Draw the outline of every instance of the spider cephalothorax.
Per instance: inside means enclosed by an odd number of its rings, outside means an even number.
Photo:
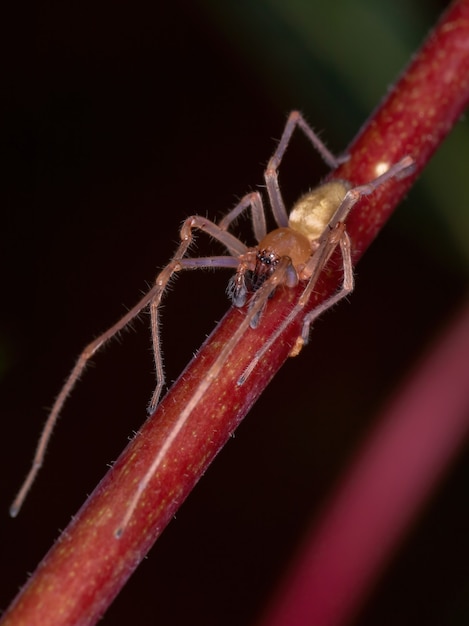
[[[234,306],[239,307],[244,306],[249,296],[255,294],[266,280],[274,273],[281,259],[289,259],[283,282],[287,287],[294,287],[301,281],[307,281],[312,274],[313,256],[319,245],[319,240],[326,227],[341,204],[350,188],[350,184],[345,181],[336,180],[324,184],[303,195],[294,205],[288,219],[282,219],[288,223],[269,232],[260,240],[257,247],[249,249],[244,255],[240,255],[236,274],[230,280],[227,292]],[[256,327],[259,319],[258,315],[252,319],[251,327]]]

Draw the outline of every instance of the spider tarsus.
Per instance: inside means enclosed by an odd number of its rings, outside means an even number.
[[[156,410],[158,406],[159,402],[159,397],[156,401],[156,402],[151,401],[147,407],[146,411],[148,416],[151,416]]]
[[[291,349],[288,355],[290,357],[295,357],[299,355],[305,345],[306,345],[307,341],[300,335],[296,340],[294,345]]]
[[[346,163],[350,160],[351,156],[350,154],[344,154],[336,157],[337,166],[342,165]]]
[[[414,159],[409,155],[405,157],[400,161],[401,168],[395,175],[398,180],[405,178],[413,174],[416,169],[417,165]]]

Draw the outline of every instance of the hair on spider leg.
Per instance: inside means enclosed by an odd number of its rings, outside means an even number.
[[[387,172],[366,184],[354,188],[346,181],[333,181],[322,185],[303,195],[288,214],[279,185],[278,171],[294,131],[299,128],[330,167],[334,169],[345,159],[334,157],[298,111],[293,111],[288,118],[280,140],[264,171],[264,179],[275,228],[268,231],[263,199],[259,191],[247,193],[218,223],[197,214],[185,219],[180,229],[180,239],[175,253],[166,266],[161,269],[149,291],[114,324],[84,348],[59,393],[48,416],[37,446],[31,467],[10,509],[12,517],[17,514],[42,465],[52,431],[66,401],[86,366],[95,353],[127,326],[145,309],[149,308],[152,345],[156,378],[156,385],[148,407],[150,414],[155,411],[165,385],[160,330],[161,303],[171,281],[183,270],[232,268],[236,272],[229,282],[228,295],[235,308],[247,307],[239,327],[224,346],[179,417],[172,433],[139,483],[116,535],[121,536],[132,516],[141,496],[178,433],[202,396],[219,374],[233,348],[247,330],[260,324],[266,303],[280,285],[290,289],[302,285],[301,294],[293,309],[248,366],[249,374],[273,343],[298,316],[304,317],[300,340],[306,342],[312,320],[353,290],[353,283],[350,244],[345,228],[345,220],[358,199],[373,192],[379,185],[398,175],[407,175],[413,160],[409,157],[390,167]],[[337,246],[341,249],[344,279],[342,287],[327,300],[305,315],[304,309],[320,275]],[[227,253],[221,256],[187,256],[194,242],[194,233],[202,232],[225,248]],[[249,247],[229,230],[234,222],[248,211],[256,243]]]

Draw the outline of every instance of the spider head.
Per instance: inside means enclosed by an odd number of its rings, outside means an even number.
[[[254,292],[258,290],[267,278],[269,278],[275,270],[279,262],[280,258],[276,252],[269,248],[265,249],[262,249],[257,252],[254,271],[250,272],[249,279],[249,283],[250,291]]]

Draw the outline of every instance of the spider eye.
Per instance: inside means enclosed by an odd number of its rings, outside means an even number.
[[[274,252],[263,250],[258,253],[257,258],[260,263],[268,268],[277,265],[278,261],[278,257]]]

